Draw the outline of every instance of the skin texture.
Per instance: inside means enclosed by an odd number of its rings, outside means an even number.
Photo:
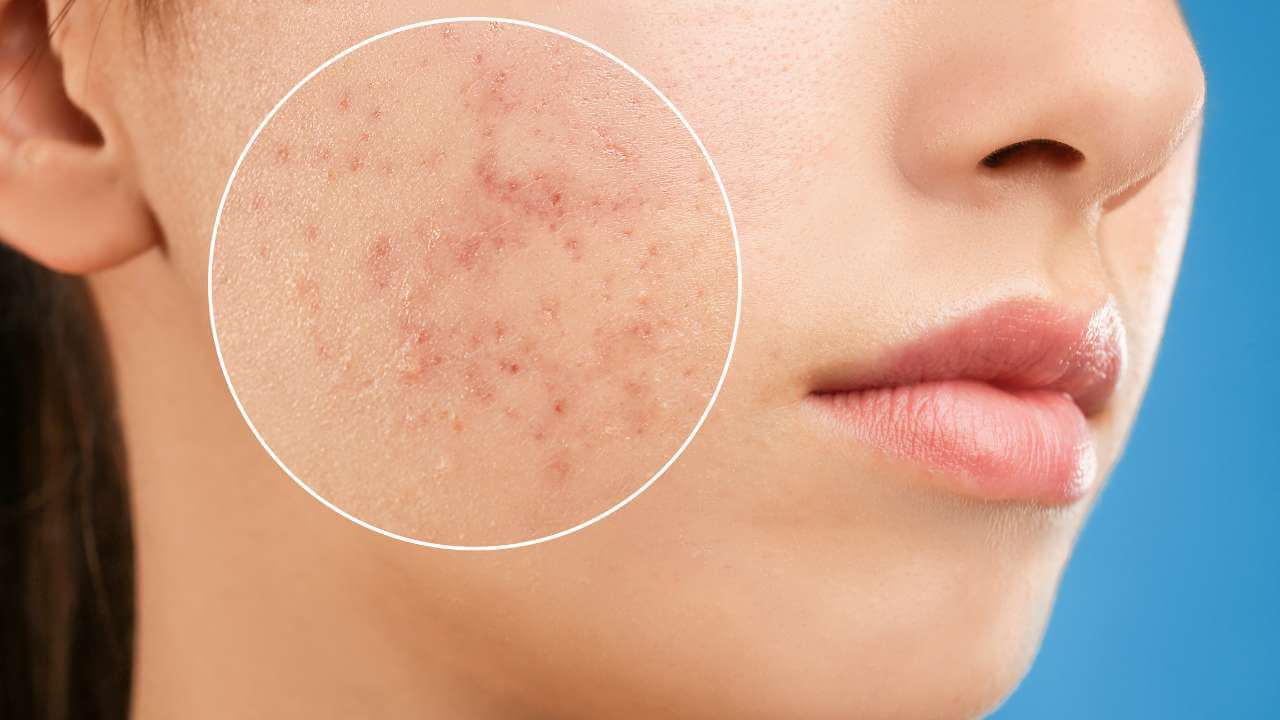
[[[936,489],[924,470],[826,430],[804,408],[828,369],[871,363],[924,329],[1001,301],[1040,297],[1082,313],[1114,301],[1128,336],[1128,359],[1113,398],[1089,423],[1104,477],[1119,455],[1153,363],[1186,231],[1204,84],[1177,8],[1171,2],[896,2],[751,4],[439,3],[430,13],[512,15],[562,28],[607,47],[663,88],[699,132],[724,176],[742,236],[745,291],[740,342],[721,397],[702,432],[673,470],[622,512],[582,532],[532,549],[482,554],[428,551],[374,535],[334,515],[289,482],[256,444],[227,395],[211,346],[203,295],[208,236],[219,192],[251,128],[294,81],[336,51],[378,31],[422,19],[422,3],[193,3],[144,45],[126,3],[81,2],[56,38],[62,91],[5,126],[0,221],[5,240],[45,263],[91,275],[117,361],[132,468],[140,577],[137,717],[970,717],[988,711],[1013,689],[1033,658],[1063,565],[1102,481],[1080,502],[1063,507],[970,502]],[[979,161],[1002,146],[1037,137],[1071,145],[1084,159],[1068,166],[1033,148],[992,172]],[[133,228],[132,232],[60,233],[57,223],[73,206],[89,228]],[[77,113],[95,128],[95,143],[51,120]]]
[[[290,98],[249,150],[224,207],[212,267],[214,313],[222,356],[238,398],[264,440],[298,478],[346,512],[389,532],[440,544],[482,546],[529,541],[572,527],[611,508],[651,478],[685,441],[710,400],[727,358],[737,293],[735,245],[720,190],[694,139],[660,98],[623,67],[578,42],[514,23],[463,22],[406,30],[344,57]]]

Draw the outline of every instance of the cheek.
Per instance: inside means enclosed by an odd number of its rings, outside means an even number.
[[[649,480],[680,448],[707,407],[727,359],[737,295],[734,241],[719,186],[691,135],[657,96],[622,67],[574,42],[528,28],[464,23],[408,31],[359,50],[318,75],[287,102],[252,146],[229,192],[212,258],[214,316],[225,367],[238,398],[262,439],[297,478],[346,512],[383,529],[433,543],[483,545],[525,541],[570,527],[605,511]]]

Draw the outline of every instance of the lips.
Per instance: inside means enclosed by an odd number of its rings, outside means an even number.
[[[1040,300],[1015,300],[996,304],[890,351],[882,360],[868,367],[836,366],[819,374],[811,395],[812,403],[841,435],[927,468],[931,481],[960,494],[991,501],[1027,501],[1058,505],[1075,501],[1088,492],[1096,474],[1096,454],[1086,418],[1102,411],[1114,390],[1124,359],[1124,330],[1113,302],[1086,314]]]

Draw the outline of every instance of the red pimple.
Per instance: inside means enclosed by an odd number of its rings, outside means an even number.
[[[308,165],[312,169],[318,171],[323,171],[332,174],[333,170],[328,165],[328,160],[330,156],[324,149],[317,148],[315,152],[310,155]]]
[[[491,194],[498,194],[498,183],[494,166],[494,159],[492,153],[487,153],[477,160],[473,167],[473,172],[480,180],[483,189]]]
[[[570,465],[566,457],[562,453],[550,462],[547,467],[552,475],[554,480],[561,481],[567,477],[571,469]]]
[[[357,155],[352,155],[348,161],[348,168],[354,173],[360,172],[364,164],[364,159]]]
[[[653,327],[651,323],[647,322],[638,322],[631,325],[629,329],[632,335],[645,340],[652,338],[653,334]]]
[[[291,157],[291,150],[289,144],[281,144],[276,149],[276,158],[279,163],[282,164],[288,163]]]
[[[483,61],[483,54],[477,52],[473,57],[474,64],[481,64]]]
[[[504,371],[512,375],[518,375],[523,369],[518,362],[509,359],[501,362],[501,366]]]
[[[380,121],[383,117],[384,113],[381,108],[374,108],[369,115],[369,119],[374,122]]]
[[[555,414],[561,415],[565,414],[565,403],[563,399],[556,399],[553,404],[553,410]]]
[[[254,195],[250,203],[251,210],[260,211],[266,208],[268,204],[266,196],[261,193]]]
[[[318,240],[319,232],[319,226],[315,224],[308,224],[304,229],[304,238],[310,243],[314,243]]]
[[[423,382],[431,370],[443,364],[444,360],[443,356],[435,352],[431,340],[431,334],[426,330],[420,330],[410,336],[406,344],[405,352],[406,356],[401,363],[399,377],[403,384],[419,384]]]
[[[583,257],[582,253],[579,247],[579,240],[573,236],[564,240],[563,247],[570,256],[571,259],[575,262],[581,261]]]
[[[375,286],[382,290],[390,284],[391,270],[390,256],[391,250],[391,242],[389,236],[380,235],[369,246],[366,258],[366,266],[370,277]]]
[[[362,132],[359,137],[359,141],[363,142],[367,142],[370,140],[371,136],[369,132]]]
[[[483,239],[481,233],[472,233],[461,239],[456,236],[446,236],[446,241],[453,250],[454,258],[464,269],[469,270],[473,268],[482,246]]]
[[[318,313],[321,305],[321,298],[319,285],[315,280],[300,276],[295,278],[294,284],[295,294],[298,300],[302,306],[313,314]]]

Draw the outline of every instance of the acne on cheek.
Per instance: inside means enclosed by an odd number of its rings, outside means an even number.
[[[284,142],[271,149],[271,159],[279,168],[302,165],[315,172],[326,192],[380,194],[388,213],[353,239],[323,211],[302,218],[297,239],[312,259],[293,268],[291,300],[311,356],[337,379],[327,392],[342,395],[377,388],[398,418],[395,427],[405,438],[458,443],[500,441],[528,444],[542,479],[553,486],[571,479],[600,442],[641,439],[670,423],[687,433],[695,412],[673,412],[660,378],[690,377],[687,316],[701,312],[668,234],[653,219],[671,200],[649,184],[656,179],[641,147],[605,123],[582,124],[581,117],[557,117],[560,101],[517,81],[516,70],[475,51],[466,77],[457,85],[458,135],[421,146],[387,128],[403,120],[393,102],[346,87],[330,97],[329,108],[345,131],[341,143]],[[714,347],[707,357],[718,368],[724,348]],[[660,369],[675,361],[683,364],[673,374]],[[361,336],[353,327],[377,329]]]

